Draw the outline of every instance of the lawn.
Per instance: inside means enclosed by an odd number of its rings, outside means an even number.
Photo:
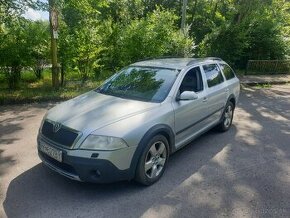
[[[49,70],[43,73],[43,79],[37,80],[32,72],[27,71],[22,73],[21,81],[20,86],[17,90],[9,90],[5,81],[4,76],[0,77],[0,105],[9,104],[30,103],[34,102],[49,101],[58,101],[70,99],[93,89],[97,87],[101,82],[92,80],[82,83],[76,80],[71,76],[69,81],[67,81],[64,87],[60,87],[59,90],[54,90],[51,85],[51,78]]]

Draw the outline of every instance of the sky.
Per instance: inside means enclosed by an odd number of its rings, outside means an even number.
[[[43,11],[35,10],[31,8],[27,8],[27,9],[23,16],[27,19],[34,20],[32,21],[41,20],[48,20],[49,18],[49,13],[47,11]],[[47,0],[39,0],[42,2],[47,3]]]
[[[23,16],[26,18],[34,21],[39,20],[47,20],[49,19],[49,15],[48,12],[44,11],[39,11],[29,8],[28,8]]]

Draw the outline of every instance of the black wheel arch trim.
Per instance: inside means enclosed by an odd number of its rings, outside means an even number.
[[[235,103],[234,101],[234,109],[236,106],[236,98],[234,94],[230,94],[227,100],[227,104],[230,100],[231,102],[231,99],[234,99]]]
[[[169,125],[163,124],[157,124],[149,129],[142,138],[138,144],[138,145],[135,152],[134,153],[131,163],[130,168],[131,173],[130,173],[132,178],[134,178],[139,159],[141,155],[149,140],[156,135],[160,134],[165,133],[169,136],[165,138],[168,138],[169,147],[170,151],[169,154],[175,151],[174,146],[175,140],[175,136],[173,131]]]
[[[236,106],[236,99],[234,95],[235,94],[230,94],[227,100],[226,104],[224,108],[224,110],[220,118],[219,124],[220,123],[223,121],[224,114],[226,109],[226,107],[229,101],[230,103],[231,99],[234,99],[235,103],[234,101],[234,109]]]

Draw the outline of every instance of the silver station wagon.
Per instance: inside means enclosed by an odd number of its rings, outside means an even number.
[[[240,89],[239,80],[229,65],[219,58],[168,58],[166,59],[155,59],[135,63],[125,68],[111,77],[96,89],[60,104],[49,110],[42,121],[37,140],[38,144],[38,154],[44,164],[53,170],[71,179],[82,181],[100,183],[134,179],[143,185],[150,185],[160,179],[164,172],[170,155],[190,142],[203,133],[214,127],[221,131],[226,131],[231,127],[234,111],[238,100]]]

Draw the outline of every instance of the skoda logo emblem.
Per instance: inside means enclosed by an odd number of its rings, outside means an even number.
[[[55,133],[61,128],[61,124],[57,122],[54,122],[53,127],[53,132]]]

